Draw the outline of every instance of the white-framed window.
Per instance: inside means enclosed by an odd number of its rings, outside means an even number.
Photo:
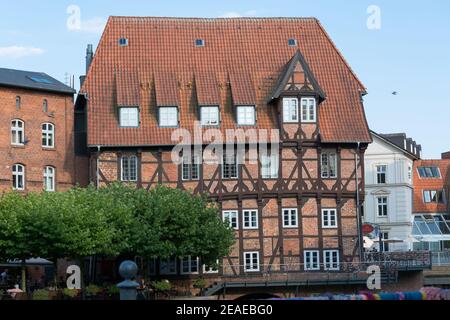
[[[223,211],[223,221],[228,221],[230,227],[236,230],[240,229],[239,228],[238,217],[238,211],[233,210],[231,211]]]
[[[282,209],[283,215],[283,227],[286,228],[293,228],[298,227],[298,209],[296,208],[284,208]]]
[[[377,165],[376,168],[376,178],[377,184],[386,184],[387,182],[387,165]]]
[[[323,152],[321,155],[321,176],[326,179],[329,178],[337,178],[337,156],[335,152]]]
[[[201,124],[204,126],[214,126],[219,125],[220,120],[219,107],[217,106],[202,106],[201,109]]]
[[[160,127],[177,127],[178,125],[178,108],[176,107],[160,107],[159,110],[159,123]]]
[[[387,217],[388,215],[388,197],[386,196],[381,196],[376,198],[377,202],[377,213],[379,217]]]
[[[302,122],[307,122],[305,123],[312,122],[310,123],[316,122],[316,99],[314,98],[302,98],[301,100],[302,118]]]
[[[139,127],[139,108],[135,107],[121,107],[120,110],[120,126],[123,127]]]
[[[337,210],[335,209],[322,209],[322,227],[325,228],[337,228]]]
[[[138,177],[138,160],[137,156],[133,155],[129,156],[122,156],[121,159],[121,181],[126,182],[136,182]]]
[[[200,174],[200,157],[195,155],[191,157],[192,158],[185,156],[183,157],[182,170],[182,180],[185,181],[194,181],[199,180]]]
[[[223,160],[222,171],[222,175],[223,179],[238,179],[238,175],[237,154],[235,153],[231,155],[229,154],[224,154]]]
[[[418,171],[420,178],[441,178],[441,175],[439,167],[433,166],[427,166],[423,167],[418,167]]]
[[[245,272],[256,272],[260,271],[259,254],[259,252],[245,252],[244,255],[244,266]]]
[[[11,121],[11,143],[14,145],[24,145],[24,124],[23,120],[15,119]]]
[[[203,267],[203,274],[215,274],[219,273],[219,260],[216,260],[216,263],[214,265],[210,265],[204,264]]]
[[[298,108],[298,99],[296,98],[283,98],[283,122],[286,123],[296,123],[299,121]]]
[[[261,154],[261,174],[263,179],[276,179],[278,178],[279,170],[279,155],[277,154]]]
[[[44,181],[44,190],[48,192],[54,192],[55,190],[55,168],[51,166],[46,166],[44,169],[43,175]]]
[[[256,111],[254,106],[238,106],[237,109],[237,121],[238,125],[255,125],[256,123]]]
[[[53,124],[49,123],[45,123],[43,124],[42,125],[42,146],[46,148],[54,148],[55,138],[55,127]]]
[[[339,270],[340,266],[339,257],[339,250],[324,250],[323,254],[324,268],[326,270],[331,270],[331,271],[335,270]]]
[[[14,164],[12,170],[13,185],[13,189],[21,191],[25,190],[25,166],[21,164]]]
[[[304,267],[306,271],[313,270],[320,270],[320,264],[319,251],[317,250],[306,250],[308,251],[304,251]]]
[[[258,229],[258,210],[243,210],[243,228],[246,229]]]
[[[431,203],[444,204],[445,202],[445,191],[443,190],[425,190],[424,189],[423,194],[424,203]]]
[[[190,256],[186,256],[188,257],[182,257],[180,260],[180,273],[183,274],[198,274],[199,270],[199,258],[193,258]]]
[[[382,245],[381,247],[383,252],[389,252],[390,250],[389,246],[389,242],[382,240],[389,240],[389,233],[387,232],[381,232],[380,237],[382,241]]]
[[[162,258],[160,261],[160,274],[163,275],[172,275],[177,273],[177,259],[174,257],[170,258]]]

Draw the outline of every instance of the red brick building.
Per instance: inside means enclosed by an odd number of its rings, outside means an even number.
[[[218,271],[202,267],[202,262],[190,257],[150,261],[150,273],[165,277],[198,275],[233,282],[243,278],[259,279],[269,273],[276,279],[288,273],[300,277],[307,272],[320,278],[321,273],[335,272],[338,282],[340,271],[347,278],[347,270],[361,261],[360,217],[358,209],[364,200],[364,152],[371,139],[363,108],[362,98],[366,91],[318,21],[306,18],[218,19],[192,19],[112,17],[108,22],[76,103],[76,153],[89,159],[90,180],[101,185],[120,180],[147,189],[162,183],[173,187],[207,193],[221,205],[223,217],[236,229],[236,243],[229,257],[223,258]],[[228,153],[216,164],[187,159],[181,164],[172,162],[171,153],[178,140],[172,136],[177,129],[184,129],[186,133],[194,133],[196,121],[200,123],[200,131],[205,137],[212,128],[224,133],[228,130],[238,130],[248,157],[250,150],[249,138],[254,137],[254,130],[276,130],[279,134],[279,150],[269,156],[259,151],[257,163],[241,162]],[[198,151],[192,144],[195,159],[201,159],[210,137],[203,140]]]
[[[73,134],[73,100],[74,90],[44,73],[33,72],[5,69],[0,69],[0,103],[2,110],[0,117],[0,122],[2,130],[0,136],[0,160],[2,164],[0,168],[0,190],[5,191],[16,190],[21,192],[40,191],[58,191],[65,190],[74,185],[75,173],[73,143],[74,139]]]

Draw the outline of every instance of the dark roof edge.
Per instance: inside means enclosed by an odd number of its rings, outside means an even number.
[[[24,89],[32,91],[48,92],[53,93],[58,93],[66,95],[73,95],[77,93],[78,92],[74,89],[68,90],[64,90],[45,88],[33,87],[29,86],[14,84],[0,83],[0,87],[15,88]]]
[[[420,160],[420,158],[410,152],[409,151],[402,148],[395,144],[379,134],[372,130],[370,130],[370,133],[380,139],[392,146],[399,150],[408,155],[415,160]]]

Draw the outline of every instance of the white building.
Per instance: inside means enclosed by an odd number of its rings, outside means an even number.
[[[383,242],[383,251],[407,251],[413,248],[411,240],[413,216],[413,162],[420,158],[421,146],[416,144],[412,139],[408,139],[405,134],[397,134],[383,135],[372,132],[373,142],[368,148],[365,154],[365,178],[366,198],[363,210],[363,223],[378,225],[383,239],[401,240],[405,242]]]

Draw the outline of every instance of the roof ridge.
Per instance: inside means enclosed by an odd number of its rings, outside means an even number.
[[[197,21],[208,20],[213,21],[234,20],[311,20],[315,21],[318,19],[315,17],[284,17],[278,16],[280,17],[186,17],[154,16],[117,16],[113,15],[108,18],[115,19],[137,19],[160,20],[178,20],[183,21],[190,20]]]

